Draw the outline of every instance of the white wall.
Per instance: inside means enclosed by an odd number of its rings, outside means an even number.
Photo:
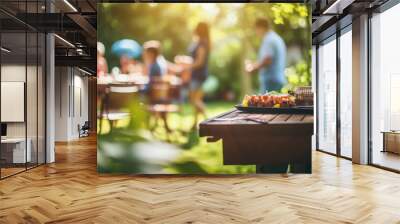
[[[89,107],[88,100],[88,78],[81,75],[83,74],[76,70],[74,72],[73,93],[75,95],[71,97],[75,100],[73,101],[74,108],[72,108],[72,118],[73,116],[71,127],[72,125],[72,133],[71,131],[72,136],[77,137],[79,135],[77,126],[79,125],[83,125],[85,121],[88,121],[88,105]],[[76,73],[79,72],[78,74]]]
[[[56,67],[55,70],[55,141],[68,141],[69,126],[68,122],[69,112],[69,98],[68,94],[69,90],[70,77],[68,75],[68,67]]]
[[[55,98],[55,139],[57,141],[70,141],[79,138],[78,125],[83,125],[88,119],[88,78],[82,75],[85,75],[75,68],[67,67],[56,67],[56,80],[55,87],[56,85]]]

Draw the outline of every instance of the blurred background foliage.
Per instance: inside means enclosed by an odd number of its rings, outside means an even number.
[[[98,40],[106,45],[106,56],[110,68],[118,65],[118,58],[110,53],[110,47],[114,41],[126,38],[135,40],[141,43],[153,39],[161,41],[163,53],[167,60],[173,61],[174,56],[181,54],[187,54],[187,48],[192,40],[192,31],[198,22],[205,21],[211,25],[212,50],[209,63],[209,75],[218,83],[217,87],[207,93],[207,99],[239,100],[244,94],[256,92],[258,88],[258,75],[248,76],[244,71],[244,59],[256,59],[260,40],[255,34],[254,21],[260,17],[269,18],[275,31],[282,36],[288,48],[287,75],[288,83],[283,92],[296,86],[311,85],[311,38],[310,30],[311,22],[309,6],[305,4],[296,4],[278,3],[274,4],[250,3],[223,4],[207,3],[176,4],[162,3],[147,3],[123,4],[104,3],[99,5],[98,20]]]

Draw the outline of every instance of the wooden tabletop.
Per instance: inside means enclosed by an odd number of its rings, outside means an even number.
[[[313,115],[299,114],[266,114],[248,113],[242,112],[236,109],[220,115],[216,117],[206,120],[201,123],[204,125],[216,125],[220,124],[229,125],[229,124],[233,125],[252,124],[250,125],[259,124],[286,124],[301,123],[305,124],[310,123],[312,124],[314,119]]]
[[[213,136],[217,139],[226,136],[233,136],[239,134],[243,136],[247,134],[254,136],[258,133],[262,136],[269,135],[271,136],[276,135],[282,135],[285,133],[289,135],[308,135],[313,133],[313,115],[295,114],[268,114],[246,113],[235,109],[204,121],[199,124],[199,136],[203,137],[208,136]]]

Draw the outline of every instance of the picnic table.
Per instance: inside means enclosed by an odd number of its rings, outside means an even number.
[[[140,95],[145,95],[149,98],[147,107],[149,112],[153,114],[156,117],[161,117],[165,123],[165,128],[169,130],[166,117],[169,112],[177,111],[175,103],[179,101],[182,83],[180,78],[172,75],[165,76],[151,85],[151,87],[148,91],[144,91],[150,82],[149,77],[139,73],[137,74],[120,74],[115,76],[111,75],[106,75],[102,77],[98,78],[97,86],[98,96],[98,108],[101,108],[98,112],[98,117],[106,118],[108,120],[112,123],[130,116],[124,109],[128,106],[133,97],[138,97],[141,99]],[[158,88],[160,87],[167,87],[165,88]]]

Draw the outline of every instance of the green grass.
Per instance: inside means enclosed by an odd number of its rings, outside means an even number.
[[[151,134],[150,140],[159,140],[173,144],[181,148],[181,152],[177,159],[165,166],[163,166],[161,171],[159,172],[177,174],[202,174],[206,173],[213,174],[234,174],[255,173],[255,166],[249,166],[223,165],[222,142],[208,143],[205,138],[198,138],[198,130],[191,130],[194,123],[193,109],[189,104],[184,104],[180,112],[174,113],[168,115],[168,122],[172,131],[168,138],[167,133],[160,121],[156,128]],[[211,102],[206,104],[206,116],[209,118],[230,110],[233,108],[234,104],[229,102]],[[99,138],[105,137],[111,134],[108,122],[103,122],[102,133],[99,133]],[[129,129],[129,120],[118,121],[116,125],[116,129]],[[201,117],[200,121],[206,119]],[[131,166],[131,164],[126,164],[127,166]]]

